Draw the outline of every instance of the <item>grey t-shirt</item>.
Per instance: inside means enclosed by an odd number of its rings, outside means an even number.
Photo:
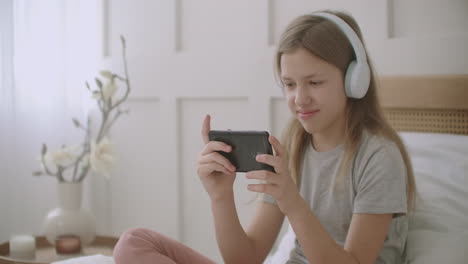
[[[397,146],[389,140],[367,133],[363,133],[363,137],[358,151],[353,160],[352,166],[345,177],[338,177],[338,170],[344,155],[344,149],[343,144],[328,152],[316,152],[309,141],[304,154],[302,163],[300,192],[302,196],[308,203],[312,211],[330,235],[339,245],[344,246],[353,213],[362,213],[377,214],[390,213],[394,215],[390,228],[379,256],[376,263],[404,263],[404,250],[408,228],[406,194],[407,177],[404,162]],[[300,245],[296,239],[294,248],[290,253],[288,264],[304,264],[308,262]],[[268,195],[263,195],[263,201],[275,204],[274,198]]]

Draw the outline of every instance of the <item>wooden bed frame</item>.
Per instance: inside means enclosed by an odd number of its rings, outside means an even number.
[[[436,133],[444,133],[468,135],[468,75],[444,75],[440,76],[406,76],[384,77],[380,79],[378,94],[385,114],[387,118],[394,128],[399,131],[406,131]]]

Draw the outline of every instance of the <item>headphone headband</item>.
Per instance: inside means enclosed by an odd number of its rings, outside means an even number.
[[[360,64],[362,62],[367,63],[367,58],[365,50],[363,45],[360,39],[356,33],[344,20],[337,16],[329,13],[321,12],[316,12],[318,13],[313,13],[312,15],[325,18],[330,21],[334,22],[341,30],[346,36],[352,46],[355,53],[356,59]]]
[[[356,57],[356,60],[351,61],[346,71],[344,83],[345,92],[348,97],[360,99],[365,96],[370,85],[371,73],[370,68],[367,62],[367,56],[362,42],[354,30],[342,19],[335,15],[329,13],[319,12],[311,15],[324,18],[336,24],[345,35],[352,46]]]

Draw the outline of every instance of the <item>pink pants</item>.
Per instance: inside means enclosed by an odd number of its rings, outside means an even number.
[[[113,255],[116,264],[183,264],[214,264],[215,262],[179,242],[176,241],[159,233],[146,229],[139,228],[129,230],[122,235],[114,248]]]

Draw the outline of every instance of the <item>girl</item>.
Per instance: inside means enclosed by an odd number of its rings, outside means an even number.
[[[239,221],[234,202],[233,183],[235,179],[235,167],[217,151],[230,152],[232,147],[220,142],[209,142],[210,116],[204,119],[202,133],[205,145],[200,155],[197,172],[210,198],[214,218],[217,241],[225,263],[262,263],[270,251],[286,215],[296,236],[296,241],[287,263],[403,263],[408,221],[406,215],[412,204],[415,188],[411,165],[404,147],[397,134],[384,119],[376,95],[376,79],[366,54],[359,28],[354,19],[343,13],[329,11],[302,16],[292,21],[282,35],[275,58],[276,73],[280,82],[293,118],[285,131],[282,145],[273,135],[269,139],[275,151],[275,155],[257,155],[257,161],[273,166],[276,172],[254,171],[246,173],[246,178],[262,180],[261,184],[251,184],[247,187],[250,191],[264,194],[255,216],[250,226],[244,231]],[[142,229],[135,229],[124,233],[115,249],[114,256],[117,263],[215,263],[189,248],[158,233]]]

